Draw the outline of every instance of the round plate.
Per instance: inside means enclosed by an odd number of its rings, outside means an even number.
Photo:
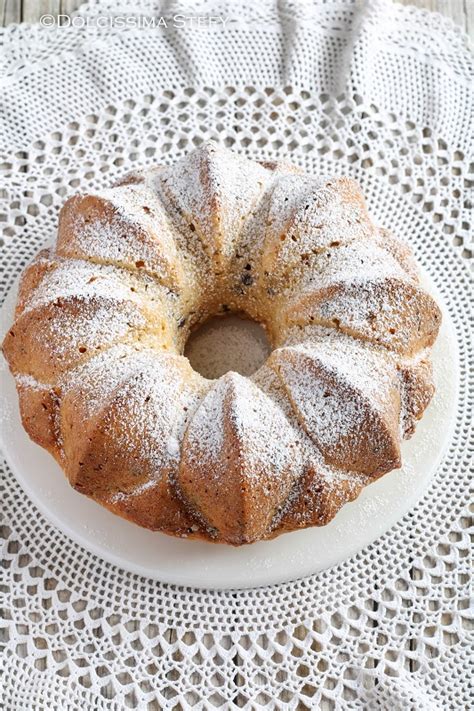
[[[334,565],[352,555],[388,530],[417,502],[437,468],[451,438],[455,419],[459,368],[454,328],[438,292],[426,277],[422,280],[443,309],[443,323],[433,353],[436,394],[412,439],[402,444],[403,468],[392,472],[366,488],[355,502],[346,505],[328,526],[290,533],[273,540],[235,548],[229,546],[175,538],[143,529],[111,513],[71,488],[60,468],[52,457],[29,439],[21,424],[14,381],[3,358],[0,367],[0,429],[5,456],[22,487],[45,516],[59,529],[85,548],[116,565],[143,576],[180,585],[218,589],[243,588],[273,584],[306,576]],[[14,288],[0,313],[1,334],[11,325],[16,292]]]

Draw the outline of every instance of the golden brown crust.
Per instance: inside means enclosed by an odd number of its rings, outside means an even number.
[[[284,334],[286,329],[294,325],[304,325],[308,323],[335,328],[357,339],[381,345],[406,357],[412,356],[421,350],[432,346],[437,337],[441,321],[441,312],[435,301],[426,291],[414,284],[396,277],[379,278],[375,275],[371,283],[363,282],[358,284],[356,278],[352,283],[342,282],[319,288],[317,286],[307,293],[297,294],[293,301],[280,311],[279,318],[280,333]]]
[[[409,277],[418,282],[418,269],[410,249],[407,244],[398,239],[388,230],[383,228],[379,228],[374,235],[374,241],[391,255],[403,269]]]
[[[285,174],[303,174],[304,172],[300,167],[295,165],[290,162],[283,161],[259,161],[260,165],[270,171]]]
[[[89,260],[97,263],[112,264],[126,269],[148,273],[165,286],[175,291],[182,289],[187,282],[178,259],[172,233],[163,207],[153,194],[139,187],[127,186],[109,190],[106,196],[90,194],[73,196],[64,205],[60,213],[56,252],[64,258]]]
[[[235,545],[251,542],[265,537],[276,512],[289,494],[297,473],[295,443],[291,436],[279,441],[272,436],[290,428],[282,413],[257,388],[235,373],[227,373],[208,394],[193,418],[184,438],[178,480],[179,489],[191,508],[198,511],[216,538]],[[210,441],[214,418],[222,418],[222,431],[217,439]],[[253,408],[258,409],[260,422],[255,422]]]
[[[433,379],[433,371],[431,362],[425,359],[412,364],[407,364],[399,366],[400,377],[402,382],[403,415],[402,420],[403,433],[405,438],[409,438],[414,434],[417,421],[421,419],[425,410],[428,406],[434,394],[435,390]]]
[[[329,523],[335,516],[343,505],[356,499],[366,483],[363,478],[355,476],[348,478],[330,481],[315,468],[310,467],[298,483],[286,511],[276,522],[273,533],[275,535],[313,526],[323,526]]]
[[[69,300],[60,300],[29,311],[21,315],[5,338],[3,347],[5,356],[18,372],[26,372],[39,379],[55,382],[63,372],[79,365],[90,358],[90,351],[86,338],[78,344],[71,344],[64,341],[63,330],[73,326],[75,320],[83,314],[84,302],[73,297]],[[102,306],[100,302],[87,305],[91,319]],[[101,347],[109,345],[106,332]],[[37,326],[39,322],[43,323],[41,331]],[[117,310],[124,307],[120,304],[116,304]]]
[[[43,249],[37,254],[35,258],[26,268],[21,276],[16,305],[15,317],[18,318],[23,311],[32,294],[36,291],[45,277],[56,268],[57,262],[54,257],[54,253],[52,249]]]
[[[165,478],[142,493],[120,498],[112,498],[108,495],[102,496],[94,492],[93,497],[101,504],[114,513],[142,527],[155,531],[159,531],[174,536],[204,539],[209,540],[209,533],[200,524],[197,518],[191,515],[175,493],[175,489],[169,478]]]
[[[62,449],[60,445],[58,425],[60,398],[59,394],[52,388],[31,383],[29,377],[25,377],[17,383],[20,411],[23,426],[33,441],[48,451],[60,462]]]
[[[337,373],[328,369],[316,353],[306,353],[292,349],[278,349],[269,359],[284,384],[290,401],[302,427],[315,442],[327,463],[336,467],[375,478],[386,472],[398,467],[401,463],[398,430],[398,417],[400,409],[400,396],[394,382],[386,384],[383,398],[377,406]],[[337,432],[337,437],[327,434],[331,428]],[[301,373],[305,374],[302,388],[297,386],[301,381]]]
[[[295,281],[295,277],[313,255],[332,247],[336,248],[357,240],[367,239],[375,233],[375,229],[368,215],[364,198],[359,187],[355,181],[349,178],[334,178],[322,182],[314,179],[303,186],[295,199],[285,204],[285,194],[296,187],[302,179],[297,176],[283,176],[274,187],[265,230],[260,279],[261,285],[264,289],[279,292],[281,288]]]

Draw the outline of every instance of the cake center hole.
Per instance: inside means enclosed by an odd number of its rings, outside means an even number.
[[[264,328],[256,322],[236,315],[230,315],[225,317],[217,317],[211,318],[190,335],[185,347],[184,354],[189,360],[192,367],[204,377],[208,379],[216,379],[229,371],[233,371],[245,376],[252,375],[265,361],[272,350]]]

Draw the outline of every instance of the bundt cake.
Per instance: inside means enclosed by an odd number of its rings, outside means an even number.
[[[440,327],[440,309],[420,284],[410,249],[389,232],[372,224],[358,184],[348,177],[316,178],[284,163],[256,163],[208,142],[169,167],[154,167],[127,175],[110,189],[72,196],[61,210],[56,248],[42,250],[22,276],[13,326],[4,338],[3,351],[16,380],[23,423],[28,435],[57,459],[73,487],[116,513],[144,527],[175,535],[241,545],[304,527],[324,525],[367,484],[400,465],[400,440],[411,436],[434,392],[429,354]],[[265,326],[272,349],[267,361],[249,378],[230,371],[212,381],[195,372],[183,352],[190,332],[211,317],[230,312],[240,313]]]

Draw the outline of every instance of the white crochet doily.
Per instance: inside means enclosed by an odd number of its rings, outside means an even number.
[[[441,292],[456,328],[461,362],[460,404],[450,450],[421,502],[388,533],[353,558],[317,576],[276,587],[238,592],[199,591],[160,584],[122,571],[84,551],[47,523],[28,500],[5,465],[1,474],[3,556],[1,585],[3,668],[2,708],[6,711],[136,709],[344,709],[402,711],[460,710],[470,708],[469,637],[472,615],[469,600],[469,466],[472,462],[472,391],[468,387],[469,364],[474,360],[469,335],[470,278],[468,268],[472,175],[468,174],[473,122],[472,61],[464,35],[443,17],[381,1],[367,2],[193,2],[192,15],[228,18],[210,28],[172,27],[175,13],[189,17],[191,3],[160,5],[144,0],[135,4],[139,17],[167,16],[167,28],[136,21],[124,27],[97,18],[130,15],[118,2],[92,2],[81,10],[74,28],[12,27],[3,33],[0,130],[2,181],[0,192],[3,233],[1,286],[4,292],[54,228],[58,210],[67,195],[82,188],[106,185],[133,166],[173,161],[210,136],[252,157],[289,157],[311,172],[351,174],[361,182],[374,217],[408,240]]]

